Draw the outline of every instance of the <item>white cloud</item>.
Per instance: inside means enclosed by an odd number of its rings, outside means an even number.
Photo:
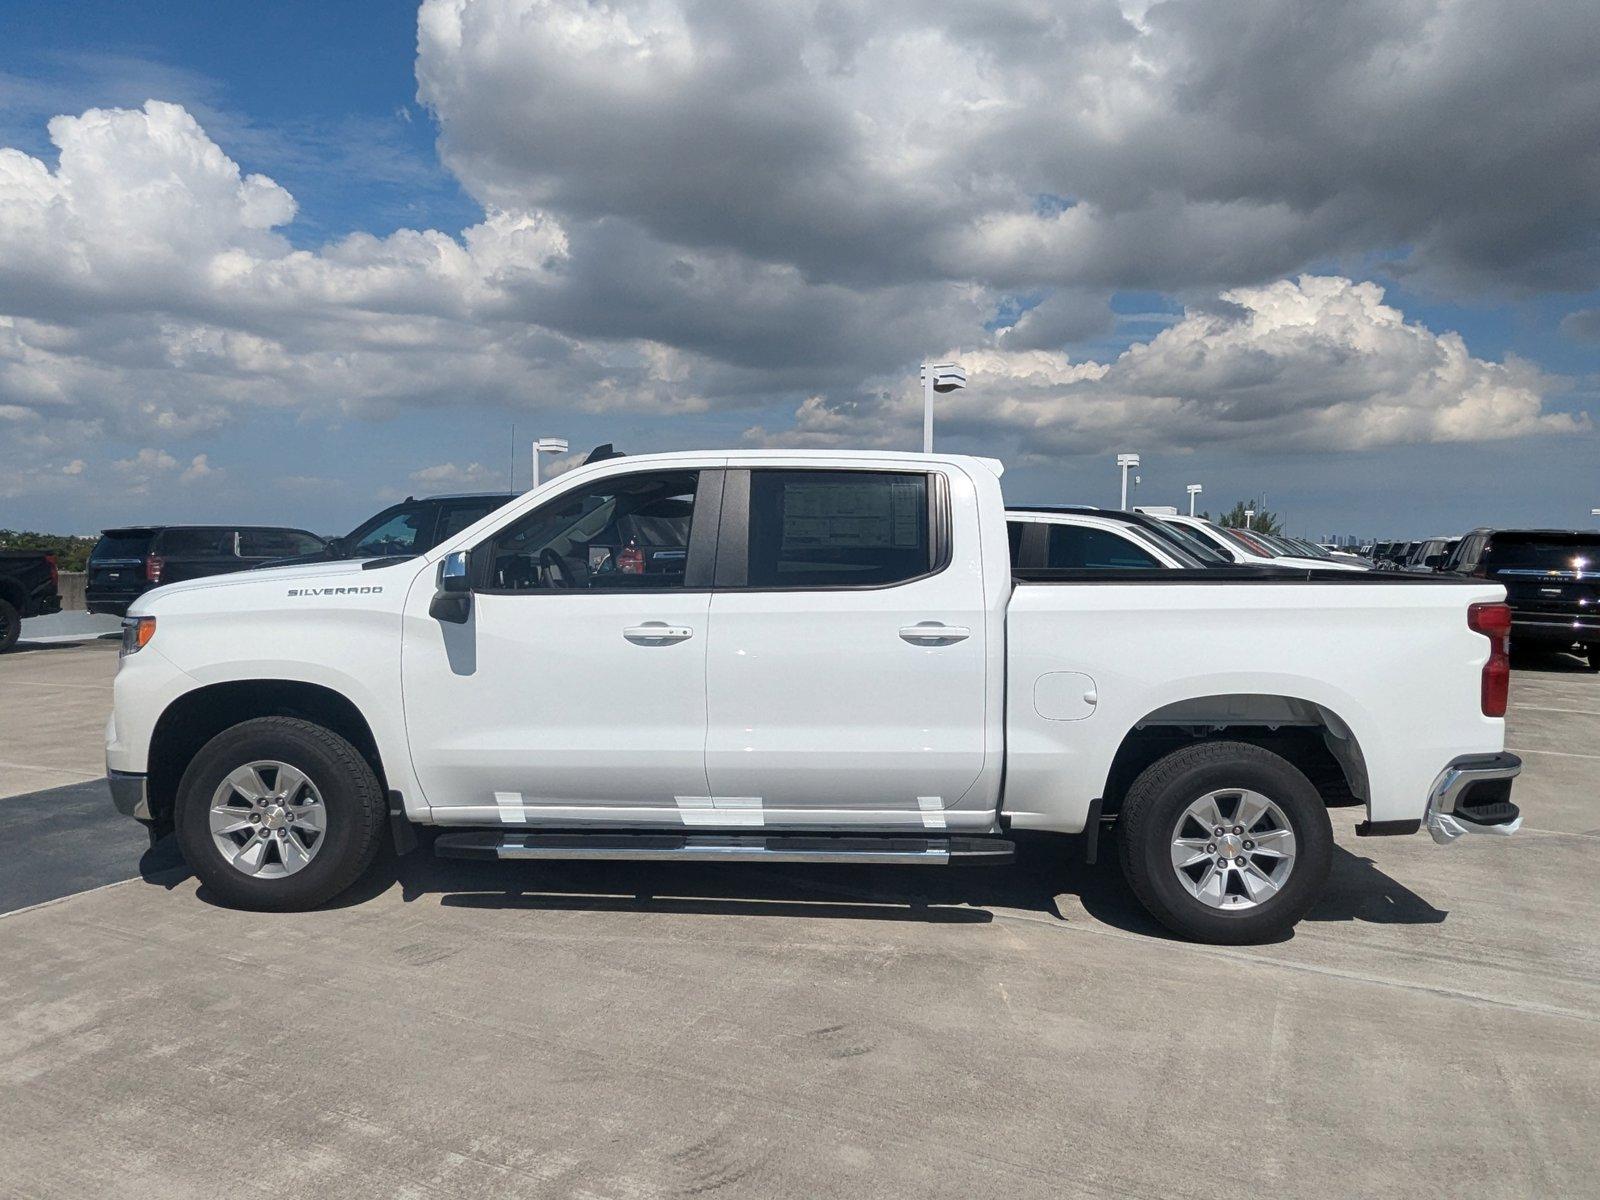
[[[1227,291],[1213,307],[1193,310],[1147,342],[1136,343],[1110,363],[1074,362],[1060,352],[991,347],[959,354],[968,371],[968,389],[939,398],[940,427],[1003,438],[1025,457],[1104,451],[1128,445],[1171,451],[1213,445],[1280,451],[1350,450],[1397,444],[1475,442],[1589,430],[1588,416],[1544,411],[1543,398],[1553,382],[1532,364],[1513,358],[1501,364],[1473,358],[1458,333],[1435,334],[1386,303],[1380,287],[1337,277],[1305,276],[1296,281]],[[902,445],[921,408],[919,390],[902,386],[885,392],[881,402],[832,403],[814,396],[799,407],[792,431],[750,430],[749,441],[835,446],[863,437]]]
[[[505,486],[506,474],[475,461],[462,465],[451,462],[426,467],[410,473],[409,479],[416,486],[426,492],[440,492],[474,490],[488,490]]]
[[[794,429],[754,428],[751,437],[847,444],[914,441],[916,360],[942,347],[960,351],[973,386],[941,404],[942,427],[1044,456],[1136,438],[1152,447],[1348,448],[1515,438],[1585,428],[1545,403],[1563,384],[1523,361],[1475,358],[1461,337],[1409,322],[1375,287],[1330,275],[1283,281],[1314,264],[1384,263],[1409,289],[1591,288],[1600,280],[1600,90],[1593,81],[1600,26],[1580,2],[1515,11],[1490,0],[1415,8],[1300,0],[1120,5],[1111,0],[689,4],[673,0],[423,0],[418,20],[417,95],[439,120],[441,156],[485,214],[457,237],[427,228],[291,243],[296,199],[251,166],[248,139],[219,146],[186,108],[157,101],[54,118],[55,161],[0,148],[0,477],[39,479],[29,464],[159,440],[189,463],[117,465],[118,479],[203,479],[221,470],[186,440],[221,435],[266,410],[316,426],[442,407],[563,409],[612,422],[678,416],[677,429],[755,424],[800,406]],[[1062,347],[1117,333],[1108,298],[1133,289],[1189,298],[1182,320],[1103,362],[1069,359]],[[1540,120],[1528,122],[1528,77],[1540,79]],[[997,313],[1024,313],[999,333]]]

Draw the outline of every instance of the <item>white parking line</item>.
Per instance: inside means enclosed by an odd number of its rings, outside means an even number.
[[[1564,752],[1549,750],[1511,748],[1513,753],[1520,755],[1527,754],[1532,754],[1561,757],[1594,760],[1600,760],[1600,754],[1588,754],[1573,752]]]

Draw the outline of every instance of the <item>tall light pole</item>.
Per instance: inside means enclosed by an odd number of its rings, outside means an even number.
[[[1129,471],[1141,466],[1140,456],[1136,453],[1121,453],[1116,456],[1116,463],[1120,471],[1121,479],[1121,510],[1128,510],[1128,499]]]
[[[964,388],[966,384],[966,376],[963,368],[958,363],[924,363],[921,367],[921,378],[924,390],[923,436],[923,453],[931,454],[933,450],[933,402],[935,393],[945,393]]]
[[[1255,514],[1255,510],[1246,508],[1244,515],[1246,520],[1246,528],[1247,530],[1251,528],[1251,522]]]
[[[1196,483],[1187,485],[1187,491],[1189,499],[1189,515],[1192,519],[1196,514],[1196,497],[1203,492],[1203,488],[1201,484]]]
[[[534,441],[532,447],[532,488],[537,489],[541,483],[540,458],[541,453],[566,453],[568,449],[568,443],[566,439],[556,438],[539,438]]]

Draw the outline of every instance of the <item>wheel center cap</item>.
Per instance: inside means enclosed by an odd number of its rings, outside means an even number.
[[[282,828],[286,825],[286,809],[280,805],[274,805],[267,810],[263,822],[264,826],[270,830],[276,830]]]
[[[1243,837],[1230,833],[1226,834],[1218,841],[1219,853],[1229,858],[1239,857],[1243,852]]]

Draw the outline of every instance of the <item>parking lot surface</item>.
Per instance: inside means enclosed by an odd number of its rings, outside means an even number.
[[[392,863],[325,911],[288,917],[238,913],[210,905],[170,852],[115,816],[95,783],[114,649],[95,643],[0,658],[0,695],[30,697],[1,730],[0,873],[34,881],[0,896],[0,1147],[0,1195],[83,1197],[347,1196],[1208,1197],[1218,1194],[1525,1197],[1600,1194],[1600,682],[1564,656],[1517,662],[1508,744],[1524,756],[1522,833],[1437,848],[1426,837],[1356,840],[1357,808],[1333,812],[1340,843],[1328,896],[1288,941],[1255,948],[1199,947],[1169,940],[1143,915],[1111,863],[1082,867],[1070,842],[1031,845],[1018,867],[941,869],[442,863],[421,852]]]

